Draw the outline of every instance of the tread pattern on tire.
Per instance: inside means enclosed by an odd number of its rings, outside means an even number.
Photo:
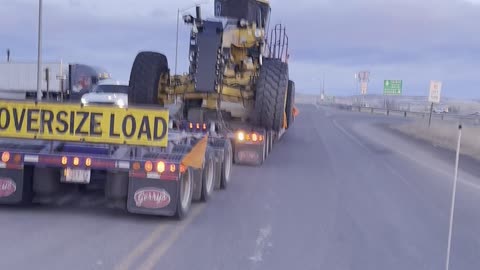
[[[158,92],[161,75],[169,72],[167,59],[165,55],[154,52],[140,52],[136,57],[131,70],[129,88],[128,96],[129,104],[148,105],[158,104]]]
[[[287,123],[287,128],[290,128],[294,121],[293,110],[295,99],[295,84],[294,82],[290,80],[288,84],[287,101],[286,107]]]
[[[287,93],[288,83],[288,64],[284,63],[277,59],[264,59],[263,63],[257,83],[256,92],[255,109],[257,124],[269,130],[279,131],[283,126],[285,107],[285,98]]]

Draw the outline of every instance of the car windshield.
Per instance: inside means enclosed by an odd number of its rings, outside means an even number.
[[[124,85],[96,85],[92,91],[92,92],[97,93],[120,93],[127,94],[128,92],[129,87]]]

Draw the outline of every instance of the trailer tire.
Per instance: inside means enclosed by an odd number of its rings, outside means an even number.
[[[287,99],[286,108],[287,124],[287,128],[290,128],[291,124],[292,126],[294,122],[293,110],[295,102],[295,84],[294,82],[290,80],[288,84]]]
[[[154,52],[140,52],[136,57],[131,70],[128,97],[128,104],[147,105],[159,104],[158,100],[159,88],[162,76],[168,76],[169,72],[167,59],[165,55]]]
[[[178,185],[177,208],[175,215],[176,218],[180,220],[184,218],[188,213],[190,209],[192,203],[193,197],[193,171],[190,167],[180,176],[180,180]]]
[[[256,86],[255,109],[255,122],[260,126],[268,130],[280,131],[282,129],[285,115],[284,115],[286,104],[286,97],[288,86],[288,64],[285,63],[278,59],[264,59],[263,65],[262,65]]]
[[[233,150],[231,141],[228,138],[225,142],[224,149],[224,159],[223,159],[221,172],[220,187],[222,189],[226,189],[230,181],[231,174],[231,170],[233,163]]]
[[[209,200],[213,193],[215,185],[215,169],[216,171],[215,164],[215,157],[214,152],[209,149],[208,148],[206,153],[205,160],[205,164],[202,173],[202,181],[201,196],[200,200],[203,202],[207,202]]]

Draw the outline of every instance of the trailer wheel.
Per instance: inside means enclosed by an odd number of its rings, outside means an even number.
[[[222,165],[221,178],[220,185],[221,189],[226,189],[230,181],[231,171],[233,160],[233,154],[232,145],[230,140],[226,140],[226,142],[224,148],[224,159]]]
[[[255,115],[256,123],[260,126],[270,130],[280,131],[283,127],[285,107],[286,107],[286,97],[288,86],[288,64],[282,62],[278,59],[264,59],[263,65],[261,68],[256,87],[255,108]]]
[[[192,203],[193,193],[193,172],[191,168],[189,168],[181,175],[178,187],[177,206],[177,211],[175,216],[179,219],[183,219],[187,214],[190,208]]]
[[[154,52],[140,52],[136,57],[131,70],[128,97],[128,103],[131,104],[146,105],[159,104],[158,100],[158,96],[161,82],[161,78],[169,75],[168,62],[166,56],[162,54]]]
[[[215,160],[214,153],[208,149],[207,150],[207,151],[205,159],[205,165],[202,172],[202,183],[201,196],[200,200],[204,202],[205,202],[209,200],[213,192],[215,184]]]
[[[293,111],[295,99],[295,84],[294,82],[290,80],[288,84],[287,99],[286,108],[287,124],[287,128],[290,128],[294,121]]]

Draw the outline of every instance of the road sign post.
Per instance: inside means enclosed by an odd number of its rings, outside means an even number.
[[[442,82],[438,81],[433,81],[433,79],[430,83],[429,97],[428,100],[431,104],[429,120],[429,128],[431,125],[431,120],[433,111],[433,107],[434,103],[439,105],[441,94]]]

